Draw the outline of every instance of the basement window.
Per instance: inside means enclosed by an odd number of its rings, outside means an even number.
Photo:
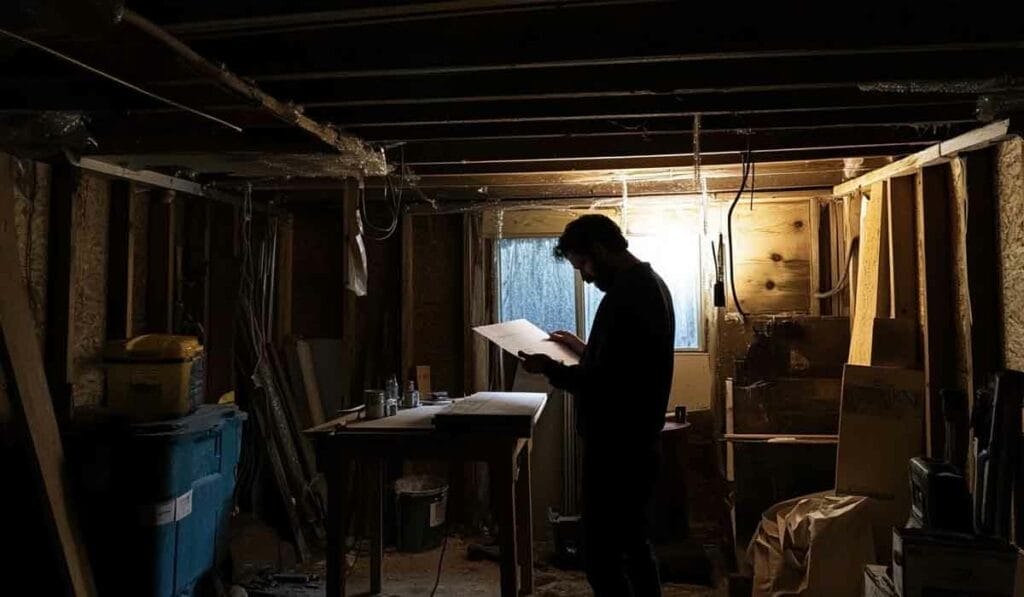
[[[528,319],[547,331],[570,330],[585,339],[593,324],[593,320],[604,293],[591,284],[585,284],[572,268],[568,261],[555,259],[552,254],[558,237],[499,238],[500,320]],[[673,297],[676,320],[675,348],[679,351],[702,351],[699,235],[680,234],[628,235],[631,251],[640,259],[648,262],[665,281]],[[582,317],[577,318],[577,296],[581,297]]]
[[[567,261],[555,259],[552,254],[558,238],[512,238],[499,240],[500,312],[501,321],[527,319],[548,332],[560,330],[576,330],[575,287],[576,282],[573,267]]]

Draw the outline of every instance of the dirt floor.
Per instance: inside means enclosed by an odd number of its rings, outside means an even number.
[[[499,595],[499,568],[497,563],[490,561],[470,561],[467,557],[467,542],[460,538],[451,537],[447,546],[436,596],[481,597]],[[438,561],[441,549],[417,554],[408,554],[389,551],[385,552],[383,590],[383,596],[429,596],[436,578]],[[582,572],[561,570],[539,561],[535,571],[535,595],[539,597],[584,597],[592,594]],[[311,582],[269,582],[268,577],[248,584],[247,593],[249,597],[310,597],[323,595],[323,562],[306,571],[316,575],[320,578]],[[369,595],[369,563],[365,555],[358,558],[348,578],[349,595]],[[719,596],[728,595],[724,587],[715,588],[693,585],[665,584],[664,597]]]

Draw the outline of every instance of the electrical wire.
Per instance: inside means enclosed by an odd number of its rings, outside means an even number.
[[[384,177],[385,182],[383,191],[384,201],[388,208],[389,214],[389,222],[381,227],[370,220],[367,206],[365,185],[360,184],[359,196],[361,220],[367,232],[366,235],[373,240],[382,241],[389,239],[397,231],[401,216],[404,197],[404,189],[402,184],[396,184],[391,173],[385,167],[386,173]],[[404,147],[400,147],[401,157],[399,165],[401,177],[403,181],[407,179],[407,174],[404,157]]]
[[[730,206],[727,216],[727,226],[728,242],[729,278],[732,296],[738,314],[742,323],[746,322],[746,315],[738,299],[735,284],[733,239],[732,220],[733,213],[735,208],[742,196],[746,185],[750,170],[752,160],[749,145],[746,154],[743,158],[741,183],[736,195]]]
[[[446,523],[446,527],[442,545],[441,553],[440,553],[436,575],[435,582],[429,596],[434,597],[438,588],[442,572],[444,558],[448,542],[447,521]]]
[[[850,246],[848,247],[843,275],[837,284],[831,289],[827,291],[817,292],[814,294],[814,298],[821,299],[831,298],[846,288],[849,282],[849,276],[851,269],[852,259],[854,255],[859,249],[859,235],[852,239]]]
[[[443,563],[449,537],[448,502],[446,498],[445,503],[444,533],[441,551],[438,561],[436,576],[434,585],[430,593],[430,597],[434,597],[439,586],[441,576],[443,567]]]

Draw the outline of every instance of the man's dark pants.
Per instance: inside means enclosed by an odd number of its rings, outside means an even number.
[[[584,555],[587,577],[596,597],[657,597],[661,595],[659,572],[649,537],[655,485],[661,460],[657,447],[625,450],[620,446],[610,445],[606,447],[589,445],[585,448],[583,467],[583,493]]]

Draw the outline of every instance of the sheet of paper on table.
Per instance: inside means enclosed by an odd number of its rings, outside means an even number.
[[[474,331],[513,355],[517,356],[520,351],[530,354],[542,353],[566,365],[574,365],[579,363],[579,357],[566,347],[548,339],[550,335],[525,319],[520,319],[496,324],[474,327]]]

